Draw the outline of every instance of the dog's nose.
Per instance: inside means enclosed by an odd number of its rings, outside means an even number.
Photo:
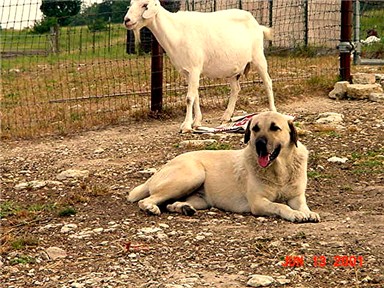
[[[267,143],[268,141],[266,137],[258,137],[260,138],[256,139],[256,143],[255,143],[257,154],[261,156],[262,155],[266,155],[268,154],[267,147]]]
[[[128,24],[130,21],[130,19],[129,18],[125,18],[124,20],[124,24]]]

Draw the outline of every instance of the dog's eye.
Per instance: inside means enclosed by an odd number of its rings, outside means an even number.
[[[271,131],[277,131],[281,130],[281,128],[277,126],[274,122],[272,122],[270,128]]]
[[[257,132],[261,131],[260,130],[260,127],[256,124],[257,125],[253,126],[252,131]]]
[[[143,8],[147,9],[148,5],[149,4],[143,4],[142,7]]]

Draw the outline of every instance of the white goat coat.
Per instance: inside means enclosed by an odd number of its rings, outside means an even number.
[[[260,26],[250,13],[245,11],[232,9],[219,11],[212,13],[186,12],[182,11],[172,14],[166,11],[161,10],[156,18],[147,26],[153,33],[160,44],[168,54],[173,64],[177,70],[182,73],[191,73],[195,70],[199,70],[204,75],[211,78],[229,78],[241,74],[244,70],[246,65],[252,61],[253,50],[257,47],[263,51],[263,29],[258,29]],[[192,30],[190,23],[195,23]],[[167,31],[167,33],[161,33],[161,31]],[[241,50],[237,47],[242,46]]]
[[[171,60],[176,69],[188,78],[187,107],[186,116],[181,128],[182,132],[192,131],[192,126],[197,127],[201,125],[202,115],[200,110],[198,90],[201,73],[210,78],[228,78],[231,88],[228,106],[222,118],[223,121],[229,121],[233,113],[240,89],[239,76],[249,69],[251,62],[259,73],[264,83],[268,96],[270,110],[276,111],[274,100],[271,80],[269,76],[267,64],[264,54],[263,41],[265,37],[270,40],[272,31],[268,28],[259,24],[249,12],[237,9],[225,10],[207,13],[184,11],[172,13],[163,8],[158,0],[131,0],[131,6],[123,20],[127,29],[137,31],[146,26],[152,32]]]

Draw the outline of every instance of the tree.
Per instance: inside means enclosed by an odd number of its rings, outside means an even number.
[[[57,21],[60,26],[67,26],[70,22],[71,16],[75,16],[80,12],[81,8],[82,0],[43,0],[40,9],[45,17],[53,17],[57,18]]]

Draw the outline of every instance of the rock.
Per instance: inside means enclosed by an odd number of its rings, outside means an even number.
[[[358,100],[364,99],[368,99],[370,94],[373,93],[383,93],[383,89],[380,84],[351,84],[347,86],[347,96],[353,99],[360,99]]]
[[[157,227],[144,227],[146,228],[142,228],[138,231],[144,234],[148,234],[155,233],[162,231],[162,229]]]
[[[75,224],[67,224],[63,226],[60,231],[62,233],[67,233],[76,229],[77,229],[78,226]]]
[[[356,73],[352,75],[352,83],[355,84],[374,84],[376,81],[375,75],[370,73]]]
[[[45,181],[33,180],[33,181],[16,184],[14,188],[19,191],[21,190],[30,189],[38,189],[46,186],[47,184],[47,182]]]
[[[316,123],[323,124],[328,124],[337,125],[344,121],[343,120],[344,116],[342,114],[331,112],[327,112],[319,114],[319,118],[316,121]]]
[[[156,168],[149,168],[139,171],[140,174],[145,174],[152,175],[157,172]]]
[[[71,169],[64,171],[57,175],[56,178],[59,180],[64,180],[70,178],[87,178],[89,175],[89,171],[87,170],[80,170]]]
[[[349,82],[347,81],[340,81],[335,83],[334,88],[329,94],[329,98],[334,99],[342,99],[346,98],[347,92],[347,87],[349,84]]]
[[[265,287],[270,285],[274,282],[275,282],[274,278],[270,276],[261,275],[259,274],[254,274],[256,275],[251,275],[251,278],[248,280],[247,285],[253,287]]]
[[[369,100],[375,102],[384,102],[384,93],[371,93],[369,96]]]
[[[100,154],[104,152],[105,150],[103,148],[99,148],[93,151],[95,152],[92,153],[96,154]]]
[[[342,158],[334,156],[332,157],[327,159],[328,162],[337,163],[346,163],[348,160],[348,158],[344,157]]]
[[[183,148],[186,147],[199,147],[208,145],[218,142],[214,139],[206,139],[202,140],[186,140],[179,143],[179,147]]]
[[[66,251],[60,248],[56,247],[50,247],[45,250],[45,253],[48,255],[49,259],[55,260],[59,258],[65,258],[67,255]]]

